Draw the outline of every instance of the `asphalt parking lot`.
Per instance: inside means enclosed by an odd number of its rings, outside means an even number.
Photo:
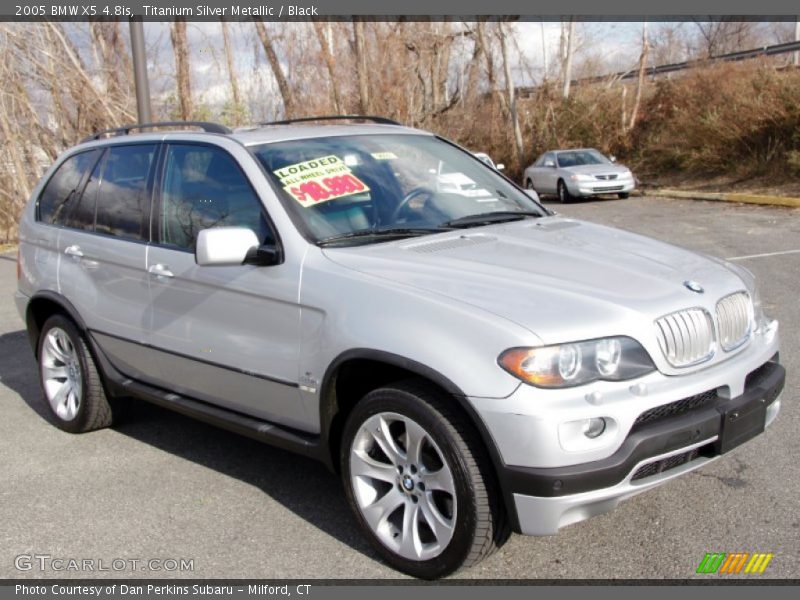
[[[362,538],[347,507],[337,478],[318,464],[143,403],[133,403],[124,421],[107,430],[77,436],[65,433],[48,424],[32,354],[11,297],[15,284],[14,256],[0,257],[0,577],[84,577],[92,573],[19,571],[14,558],[25,553],[94,560],[169,558],[193,560],[193,572],[111,571],[96,575],[122,577],[283,578],[393,578],[399,575],[381,563]],[[782,410],[775,424],[763,435],[711,465],[622,504],[616,511],[569,527],[549,539],[513,536],[495,555],[477,567],[457,574],[457,578],[691,578],[705,552],[771,552],[775,555],[764,577],[797,578],[800,574],[800,410],[797,405],[800,370],[800,211],[784,208],[648,198],[549,205],[563,214],[628,229],[724,258],[734,258],[757,274],[766,311],[781,321],[782,359],[788,373]]]

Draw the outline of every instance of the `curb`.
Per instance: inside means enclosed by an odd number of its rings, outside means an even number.
[[[773,205],[800,208],[800,198],[740,193],[711,193],[662,189],[656,189],[658,190],[648,191],[647,195],[663,197],[668,197],[684,199],[720,201],[766,205]]]

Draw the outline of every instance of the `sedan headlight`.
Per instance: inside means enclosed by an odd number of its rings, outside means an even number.
[[[584,174],[572,174],[570,177],[571,180],[576,181],[594,181],[595,179],[593,176]]]
[[[632,338],[621,336],[578,342],[532,348],[512,348],[503,352],[498,359],[498,364],[507,371],[522,381],[538,387],[551,388],[573,387],[597,380],[622,381],[635,378],[655,370],[655,366],[645,349]]]

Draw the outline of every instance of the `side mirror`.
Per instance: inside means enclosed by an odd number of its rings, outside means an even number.
[[[551,160],[548,160],[544,162],[544,165],[545,167],[554,168],[556,167],[555,162]]]
[[[503,163],[499,163],[495,165],[496,170],[501,171],[505,169],[505,165]]]
[[[259,247],[259,241],[256,235],[251,229],[242,227],[220,227],[201,230],[198,235],[195,254],[196,263],[201,266],[235,266],[244,264],[250,255],[257,251]]]
[[[617,160],[616,156],[610,154],[609,159],[612,163],[615,163]]]

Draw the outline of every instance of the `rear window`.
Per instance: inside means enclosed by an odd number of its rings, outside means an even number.
[[[38,219],[44,223],[62,225],[71,209],[74,202],[80,195],[80,187],[83,181],[86,171],[92,167],[100,154],[100,150],[92,150],[74,155],[64,161],[46,185],[40,196],[38,203]]]

